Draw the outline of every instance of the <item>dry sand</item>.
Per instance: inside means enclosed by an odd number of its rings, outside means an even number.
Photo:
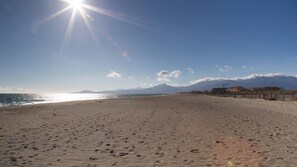
[[[121,166],[141,167],[152,166],[191,166],[195,167],[200,166],[278,166],[282,167],[297,166],[297,102],[285,102],[215,97],[203,95],[172,95],[174,96],[154,97],[74,102],[5,108],[0,108],[0,166],[26,166],[30,167],[39,166]]]

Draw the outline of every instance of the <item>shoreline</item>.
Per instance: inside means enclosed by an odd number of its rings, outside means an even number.
[[[169,96],[169,94],[113,94],[113,96],[118,96],[116,97],[105,98],[99,99],[101,98],[95,99],[88,99],[82,100],[84,99],[75,100],[57,101],[46,101],[42,102],[28,103],[23,104],[7,105],[2,105],[0,102],[0,109],[2,108],[13,107],[30,106],[34,106],[46,104],[54,104],[63,103],[74,102],[91,101],[101,100],[116,99],[136,98],[147,97],[156,97]]]

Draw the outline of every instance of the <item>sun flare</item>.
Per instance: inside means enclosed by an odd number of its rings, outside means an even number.
[[[80,15],[82,18],[94,41],[98,46],[98,41],[96,37],[95,31],[93,29],[91,25],[92,20],[94,19],[90,16],[89,12],[94,12],[103,15],[131,24],[142,27],[142,25],[141,25],[125,15],[102,8],[96,6],[90,5],[85,2],[88,0],[57,0],[68,4],[68,6],[54,13],[49,16],[38,22],[36,22],[34,26],[35,26],[37,30],[39,26],[57,17],[70,10],[72,10],[72,13],[69,20],[64,37],[63,43],[62,44],[61,49],[62,51],[65,45],[70,39],[76,17]]]
[[[83,5],[84,0],[73,0],[69,1],[69,2],[73,8],[77,9],[81,9],[84,4]]]

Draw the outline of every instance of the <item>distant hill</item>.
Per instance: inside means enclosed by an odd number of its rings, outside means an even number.
[[[75,92],[71,92],[74,93],[85,93],[85,94],[98,93],[93,91],[87,90],[81,90],[83,91]]]
[[[153,87],[144,89],[141,91],[143,95],[144,94],[173,94],[177,92],[181,92],[182,90],[180,88],[171,86],[166,84],[161,84],[163,85],[158,85]]]
[[[180,92],[199,91],[210,90],[214,88],[221,87],[225,87],[242,86],[246,88],[257,87],[272,87],[270,86],[280,87],[287,90],[297,90],[297,77],[293,76],[277,75],[251,75],[251,76],[240,78],[233,78],[229,79],[219,78],[210,78],[202,79],[198,80],[195,84],[188,86],[180,87],[176,87],[165,84],[155,86],[148,88],[121,89],[105,91],[99,92],[95,92],[86,90],[79,92],[75,93],[100,93],[123,94],[172,94]]]
[[[121,89],[109,91],[104,91],[99,93],[105,93],[122,94],[173,94],[180,91],[180,89],[169,85],[163,84],[148,88],[144,88],[126,89]]]
[[[144,91],[144,88],[133,88],[131,89],[122,89],[110,90],[98,92],[98,93],[102,93],[115,94],[139,94],[139,91],[140,93],[143,89]]]
[[[162,84],[153,87],[147,88],[143,88],[125,89],[107,90],[108,91],[92,92],[94,91],[85,90],[78,92],[73,92],[76,93],[99,93],[116,94],[173,94],[177,92],[181,92],[181,89],[166,84]]]

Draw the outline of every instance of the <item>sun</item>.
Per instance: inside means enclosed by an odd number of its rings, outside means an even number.
[[[84,4],[83,5],[84,0],[73,0],[69,1],[69,2],[74,9],[81,9],[82,8]]]
[[[36,29],[43,24],[70,10],[72,10],[72,13],[70,17],[64,37],[63,42],[61,48],[62,51],[64,46],[67,42],[68,42],[71,36],[71,35],[75,20],[77,16],[81,16],[94,41],[98,46],[99,44],[94,30],[92,27],[91,23],[93,20],[89,13],[90,11],[95,12],[102,15],[110,17],[117,20],[138,26],[143,27],[142,25],[136,22],[132,19],[125,15],[102,8],[101,8],[97,6],[89,5],[84,1],[88,1],[86,0],[57,0],[65,3],[69,5],[68,6],[50,15],[42,20],[39,21],[35,23],[34,27],[36,27]]]

